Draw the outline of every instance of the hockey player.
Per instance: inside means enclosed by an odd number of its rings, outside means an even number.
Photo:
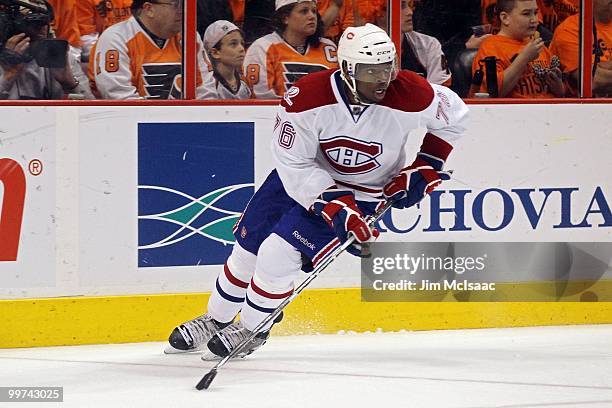
[[[432,84],[416,74],[408,71],[397,72],[397,57],[394,45],[386,33],[375,25],[369,24],[359,27],[349,27],[340,38],[338,53],[340,68],[311,74],[298,81],[284,96],[276,118],[272,146],[275,168],[252,198],[235,228],[236,244],[216,282],[206,314],[181,325],[172,332],[168,341],[175,350],[198,350],[205,345],[217,356],[226,356],[293,291],[293,282],[300,272],[314,267],[331,251],[352,235],[358,244],[376,239],[378,231],[367,226],[364,217],[372,213],[385,200],[392,199],[396,208],[407,208],[419,202],[449,175],[441,170],[456,141],[464,132],[468,110],[462,100],[448,88]],[[417,157],[407,162],[404,146],[411,131],[420,126],[428,129]],[[267,340],[270,327],[265,327],[240,354],[250,354]],[[350,247],[349,252],[359,255],[359,247]],[[240,311],[240,321],[233,320]]]

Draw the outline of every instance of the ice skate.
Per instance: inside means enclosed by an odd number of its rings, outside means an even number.
[[[253,333],[243,326],[241,321],[239,321],[230,325],[223,330],[216,334],[208,341],[207,346],[209,351],[216,356],[221,358],[225,357],[244,340]],[[238,353],[237,357],[244,357],[250,354],[259,348],[265,343],[269,336],[269,331],[257,334],[255,338]],[[202,356],[206,358],[206,353]]]
[[[164,350],[165,354],[173,354],[202,351],[206,349],[206,344],[213,336],[231,323],[221,323],[215,320],[209,314],[205,314],[196,318],[186,322],[178,326],[174,329],[169,337],[169,346]]]
[[[202,359],[206,361],[208,360],[222,358],[226,356],[244,340],[253,333],[243,326],[240,320],[226,327],[215,335],[208,341],[207,346],[208,350],[203,353]],[[259,333],[236,355],[236,358],[243,358],[249,355],[265,344],[270,335],[270,330]],[[274,324],[279,323],[283,318],[283,312],[274,320]]]

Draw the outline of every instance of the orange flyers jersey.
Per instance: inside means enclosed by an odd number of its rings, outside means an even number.
[[[76,0],[48,0],[52,7],[54,12],[54,20],[51,24],[57,38],[66,40],[74,47],[80,47],[80,32],[77,21],[77,15],[75,9]]]
[[[564,21],[566,18],[579,12],[580,9],[577,0],[538,0],[538,6],[542,15],[542,24],[552,32],[554,32],[560,23]]]
[[[242,27],[244,21],[245,7],[245,0],[229,0],[229,4],[232,11],[233,21],[238,27]]]
[[[499,93],[501,92],[504,76],[504,71],[509,67],[516,57],[527,43],[527,40],[521,42],[501,35],[495,35],[485,39],[482,43],[474,60],[472,71],[474,73],[479,69],[479,61],[488,56],[495,56],[497,59],[497,80]],[[512,92],[506,97],[515,98],[554,98],[555,96],[549,91],[544,79],[539,77],[536,72],[542,69],[546,69],[550,68],[552,54],[545,46],[537,59],[529,63]],[[486,79],[486,71],[485,78],[480,88],[480,92],[487,92]]]
[[[110,26],[119,22],[124,21],[130,17],[132,0],[78,0],[76,3],[76,10],[80,32],[82,36],[94,33],[100,33]]]
[[[158,99],[167,99],[175,83],[175,78],[181,74],[181,36],[177,35],[165,41],[160,48],[133,16],[126,21],[113,25],[101,34],[90,59],[90,76],[94,79],[96,88],[100,96],[105,99],[128,99],[135,98]],[[198,63],[201,70],[204,65],[202,53],[198,51]],[[200,71],[197,77],[197,85],[201,87],[202,83],[202,76]],[[202,46],[199,40],[200,51]]]
[[[360,17],[362,18],[364,23],[366,22],[370,22],[374,23],[378,19],[384,16],[386,16],[387,0],[355,0],[355,8]]]
[[[331,41],[323,37],[318,47],[309,46],[303,56],[284,41],[278,33],[274,32],[258,39],[248,49],[244,62],[246,79],[253,89],[257,98],[264,98],[271,99],[280,98],[297,80],[310,73],[338,67],[337,52],[337,46]]]
[[[551,52],[559,57],[561,62],[562,70],[567,73],[575,71],[579,66],[579,35],[580,15],[575,15],[568,18],[562,23],[559,26],[555,32],[551,45]],[[604,24],[596,23],[598,42],[599,47],[603,53],[601,57],[601,61],[612,61],[612,23]]]
[[[330,38],[339,38],[342,33],[347,27],[355,25],[355,22],[353,12],[353,0],[344,0],[343,6],[340,9],[337,17],[325,33],[324,36]],[[317,0],[317,5],[319,14],[322,15],[327,11],[332,0]]]

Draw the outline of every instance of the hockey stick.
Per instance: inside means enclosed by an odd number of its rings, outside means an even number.
[[[331,254],[324,258],[302,283],[296,288],[292,294],[288,297],[269,315],[259,324],[257,325],[249,336],[239,344],[226,356],[207,372],[196,385],[197,390],[208,389],[217,374],[218,370],[241,351],[247,344],[251,342],[260,331],[264,327],[276,318],[288,304],[300,294],[315,278],[355,241],[355,237],[351,235],[348,240],[331,252]],[[388,200],[374,215],[367,217],[366,222],[370,228],[374,226],[375,222],[379,220],[394,203]]]

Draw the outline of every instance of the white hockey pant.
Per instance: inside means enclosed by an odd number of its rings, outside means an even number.
[[[208,303],[208,311],[214,319],[223,322],[227,322],[233,319],[236,314],[241,310],[241,321],[247,329],[252,330],[263,320],[286,298],[293,292],[294,281],[299,275],[302,264],[301,253],[276,234],[272,234],[261,243],[257,257],[236,244],[222,271],[219,275],[216,286]],[[263,329],[270,328],[271,324]]]

